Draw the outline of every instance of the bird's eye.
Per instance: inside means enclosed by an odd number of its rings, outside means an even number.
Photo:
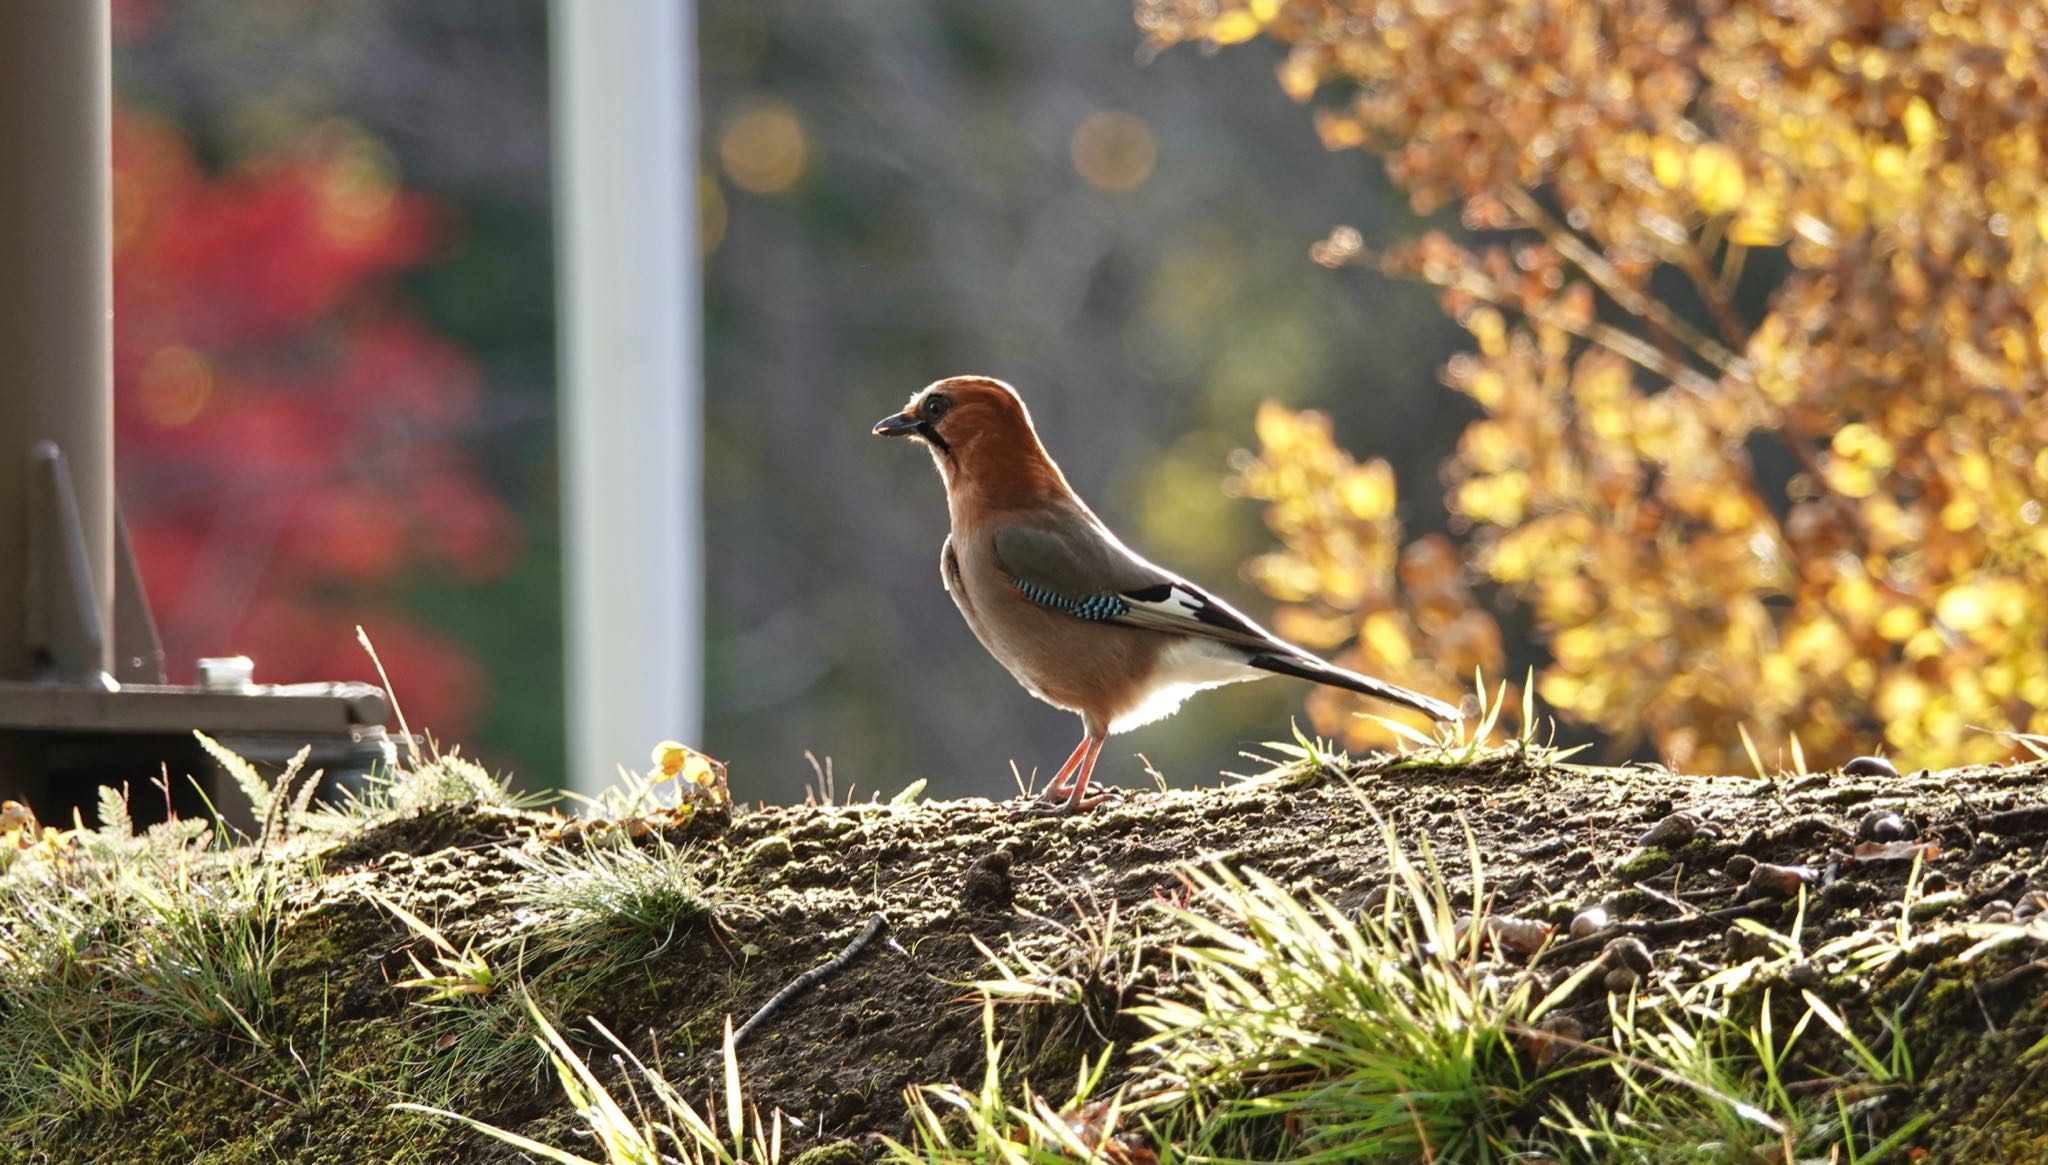
[[[950,408],[953,402],[949,396],[935,394],[927,397],[923,403],[921,410],[925,418],[935,420],[944,415]]]

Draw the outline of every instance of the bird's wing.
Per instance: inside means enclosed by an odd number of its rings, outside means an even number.
[[[1263,652],[1300,653],[1230,606],[1183,579],[1136,556],[1093,522],[1076,521],[1057,524],[1016,525],[999,530],[993,537],[996,561],[1024,599],[1079,619],[1120,624],[1213,640]]]
[[[1276,637],[1220,599],[1132,553],[1089,517],[1006,527],[993,535],[996,562],[1022,599],[1081,620],[1137,627],[1216,642],[1242,651],[1247,666],[1355,691],[1421,711],[1443,722],[1461,719],[1461,710],[1434,698],[1336,666]]]

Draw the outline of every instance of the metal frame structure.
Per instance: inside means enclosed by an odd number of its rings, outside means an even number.
[[[179,686],[167,684],[162,650],[115,499],[112,411],[111,43],[107,0],[8,0],[0,5],[0,792],[28,800],[48,820],[62,820],[66,807],[91,803],[96,784],[210,772],[193,746],[192,730],[207,730],[256,761],[280,760],[308,742],[331,773],[389,758],[384,694],[364,684]]]

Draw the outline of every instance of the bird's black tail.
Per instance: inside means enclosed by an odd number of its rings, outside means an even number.
[[[1249,657],[1248,665],[1267,671],[1357,692],[1419,711],[1441,721],[1460,721],[1464,717],[1458,709],[1444,702],[1374,678],[1343,669],[1313,657],[1260,653]]]

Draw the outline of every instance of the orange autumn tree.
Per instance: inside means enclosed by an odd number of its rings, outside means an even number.
[[[1363,265],[1430,283],[1475,344],[1445,368],[1444,383],[1480,406],[1447,468],[1452,516],[1469,538],[1468,569],[1443,539],[1401,543],[1389,474],[1338,451],[1321,419],[1268,406],[1239,484],[1266,502],[1282,549],[1253,563],[1255,580],[1285,602],[1288,630],[1327,644],[1358,633],[1360,666],[1441,691],[1478,663],[1499,674],[1500,632],[1473,600],[1464,570],[1526,604],[1549,652],[1538,693],[1563,715],[1692,768],[1744,766],[1739,725],[1770,755],[1797,738],[1812,764],[1883,745],[1916,766],[2008,757],[2011,731],[2048,732],[2048,97],[2048,8],[2038,4],[1881,0],[1596,4],[1572,0],[1443,0],[1429,4],[1263,0],[1137,0],[1138,24],[1156,44],[1227,45],[1263,36],[1287,45],[1279,86],[1312,112],[1327,147],[1375,152],[1420,213],[1455,205],[1466,229],[1371,248],[1355,229],[1337,227],[1312,255],[1327,266]],[[1364,743],[1373,729],[1334,701],[1313,707],[1319,728]],[[1737,293],[1747,259],[1768,252],[1777,275],[1766,299]],[[1767,475],[1752,454],[1770,446],[1798,471]]]

